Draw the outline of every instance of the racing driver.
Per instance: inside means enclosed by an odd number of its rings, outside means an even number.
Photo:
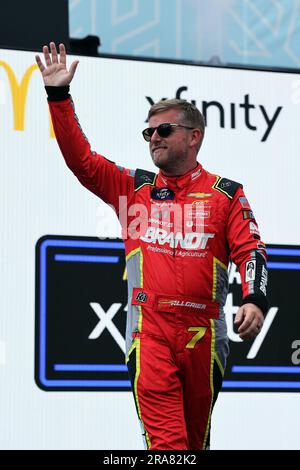
[[[53,125],[58,144],[68,166],[84,186],[112,206],[120,219],[125,246],[128,281],[128,304],[126,338],[127,353],[126,358],[137,412],[142,428],[146,448],[153,450],[209,449],[211,415],[222,381],[228,353],[228,341],[223,308],[228,290],[228,266],[230,259],[238,266],[242,281],[243,301],[236,315],[235,324],[242,340],[252,339],[260,332],[268,306],[266,296],[267,273],[265,245],[261,240],[253,213],[240,184],[226,178],[209,173],[197,161],[197,155],[203,140],[205,127],[202,115],[194,105],[183,100],[171,99],[154,104],[149,111],[149,126],[142,133],[149,145],[152,161],[159,170],[158,175],[141,169],[133,171],[119,166],[93,151],[79,124],[69,92],[69,86],[79,62],[75,60],[67,70],[65,46],[60,43],[58,52],[53,41],[49,46],[43,46],[45,65],[37,54],[36,59],[46,87]]]

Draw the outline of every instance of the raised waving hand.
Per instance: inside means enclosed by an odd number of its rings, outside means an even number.
[[[45,65],[43,63],[39,55],[35,56],[37,64],[41,72],[45,86],[65,86],[69,85],[72,80],[79,62],[80,61],[76,60],[70,66],[69,70],[67,70],[66,63],[66,52],[64,44],[59,44],[59,56],[54,42],[50,42],[50,53],[47,45],[43,46],[43,50]]]

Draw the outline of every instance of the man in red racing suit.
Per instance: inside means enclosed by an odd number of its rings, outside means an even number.
[[[128,280],[128,305],[126,339],[128,367],[138,415],[142,427],[146,445],[150,449],[208,449],[212,410],[221,386],[228,352],[228,341],[223,308],[228,290],[228,265],[230,258],[236,264],[241,275],[243,294],[243,302],[236,317],[236,322],[242,339],[254,338],[260,330],[263,322],[263,314],[267,311],[266,288],[267,278],[265,246],[261,241],[254,216],[240,184],[207,172],[195,159],[203,138],[204,128],[193,126],[183,118],[187,103],[180,100],[170,100],[150,110],[149,128],[144,135],[150,143],[150,149],[153,161],[160,169],[158,174],[139,169],[132,171],[118,166],[104,157],[92,151],[76,117],[68,86],[74,74],[77,63],[73,63],[68,73],[66,69],[64,48],[60,44],[61,62],[57,59],[56,50],[51,42],[52,62],[47,46],[44,50],[46,69],[37,56],[37,61],[44,78],[56,138],[67,165],[83,185],[113,207],[120,219],[125,246]],[[189,104],[194,113],[196,108]]]

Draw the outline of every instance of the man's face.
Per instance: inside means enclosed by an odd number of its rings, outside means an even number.
[[[189,142],[190,130],[182,127],[173,127],[172,132],[168,137],[160,137],[156,130],[149,141],[150,153],[154,164],[159,168],[167,172],[171,172],[175,169],[180,169],[180,168],[188,158],[189,152]],[[163,123],[169,123],[184,124],[181,113],[176,110],[171,109],[154,115],[149,119],[149,127],[157,127]]]

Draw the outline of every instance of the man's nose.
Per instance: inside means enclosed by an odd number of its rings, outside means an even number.
[[[161,140],[161,138],[158,133],[156,128],[155,130],[151,137],[151,142],[156,142]]]

